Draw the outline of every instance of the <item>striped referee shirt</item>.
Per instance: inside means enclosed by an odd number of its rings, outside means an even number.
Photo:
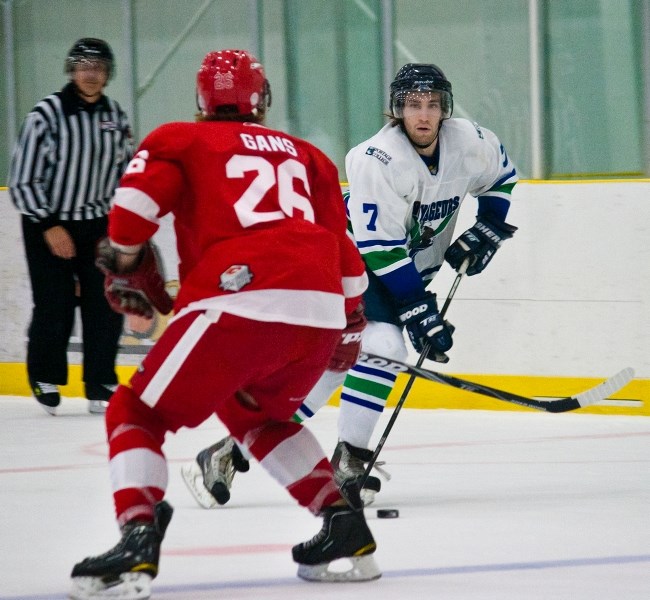
[[[108,213],[111,199],[118,182],[133,154],[133,142],[128,118],[117,102],[103,95],[95,104],[86,103],[77,95],[73,84],[69,83],[60,91],[50,95],[39,102],[27,116],[22,126],[12,157],[9,175],[9,189],[12,200],[17,209],[35,223],[39,223],[46,230],[61,221],[79,221],[100,218]]]

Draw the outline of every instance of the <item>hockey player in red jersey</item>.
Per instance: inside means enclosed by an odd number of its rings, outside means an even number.
[[[368,282],[360,255],[346,234],[346,219],[335,166],[323,153],[305,141],[262,125],[272,96],[261,64],[246,51],[226,50],[207,54],[197,75],[198,122],[161,125],[144,140],[121,181],[109,217],[109,238],[98,247],[98,264],[105,274],[107,299],[118,312],[149,315],[153,308],[169,313],[171,308],[150,242],[163,215],[174,214],[181,285],[174,307],[176,314],[128,384],[120,386],[112,398],[106,416],[114,505],[123,536],[116,546],[101,556],[87,558],[73,567],[73,599],[117,598],[148,599],[152,580],[157,574],[161,543],[173,510],[164,499],[168,468],[162,448],[165,433],[199,425],[214,413],[300,505],[323,517],[323,528],[313,539],[292,548],[299,576],[309,580],[365,580],[380,577],[372,556],[376,545],[365,521],[358,491],[353,485],[338,489],[329,461],[313,434],[290,418],[330,363],[347,326],[356,332],[365,319],[358,305]],[[347,573],[328,571],[328,563],[339,558],[350,558],[353,564]]]

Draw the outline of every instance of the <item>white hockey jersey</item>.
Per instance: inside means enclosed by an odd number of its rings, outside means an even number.
[[[504,219],[510,202],[511,191],[518,178],[516,171],[495,133],[465,119],[455,118],[443,121],[439,136],[439,158],[437,172],[432,173],[399,126],[386,125],[377,134],[349,151],[346,158],[349,193],[345,194],[351,228],[358,247],[369,269],[380,278],[397,300],[408,298],[418,291],[412,288],[416,280],[422,291],[442,265],[445,251],[451,243],[460,206],[466,194],[479,198],[480,212],[491,212],[491,206],[498,210],[500,219]]]

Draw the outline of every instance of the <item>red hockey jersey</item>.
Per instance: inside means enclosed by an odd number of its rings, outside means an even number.
[[[357,305],[368,282],[362,260],[346,229],[346,217],[336,167],[321,151],[304,140],[252,123],[210,121],[195,123],[169,123],[158,128],[145,138],[122,178],[109,215],[109,236],[113,242],[124,247],[139,244],[155,235],[161,216],[173,213],[179,261],[180,290],[175,305],[175,312],[206,309],[227,312],[251,319],[336,329],[345,327],[344,306],[347,313]]]

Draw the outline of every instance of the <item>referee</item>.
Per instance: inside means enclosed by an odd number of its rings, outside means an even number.
[[[91,413],[103,413],[117,381],[115,364],[123,317],[110,308],[103,294],[103,275],[95,266],[95,247],[98,240],[107,234],[107,214],[111,197],[133,153],[133,142],[128,118],[118,103],[103,94],[104,89],[114,72],[114,58],[110,47],[104,40],[83,37],[73,45],[65,61],[65,72],[70,79],[67,85],[39,102],[26,117],[13,153],[9,175],[9,188],[12,201],[21,214],[24,245],[33,297],[33,312],[28,332],[27,367],[29,382],[35,397],[47,412],[54,415],[60,402],[59,385],[66,384],[68,376],[67,349],[73,326],[76,306],[80,307],[83,336],[83,379]]]

